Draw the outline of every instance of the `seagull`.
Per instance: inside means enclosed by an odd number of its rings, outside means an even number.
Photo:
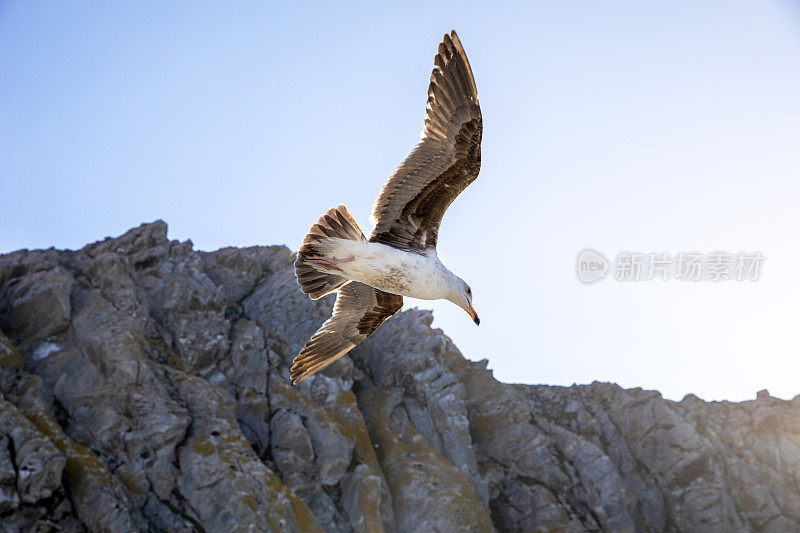
[[[450,31],[439,44],[430,81],[421,140],[385,184],[373,206],[371,220],[374,228],[368,240],[344,205],[330,209],[312,226],[304,239],[294,264],[297,281],[304,293],[314,300],[338,290],[332,315],[306,343],[291,366],[291,379],[294,385],[313,375],[343,356],[375,331],[388,319],[402,308],[404,296],[428,300],[447,299],[465,310],[477,326],[480,320],[472,305],[473,297],[470,286],[441,263],[436,250],[439,228],[445,211],[460,193],[478,177],[481,160],[482,119],[474,77],[464,49],[455,31]]]

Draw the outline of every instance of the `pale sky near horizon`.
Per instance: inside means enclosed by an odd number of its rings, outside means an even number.
[[[435,321],[471,360],[485,359],[501,381],[567,385],[598,380],[659,390],[668,398],[751,399],[762,388],[783,399],[800,393],[800,340],[798,336],[800,187],[800,8],[790,1],[469,3],[271,5],[261,2],[37,2],[0,0],[0,254],[21,248],[74,248],[158,218],[168,222],[170,239],[191,239],[197,249],[284,243],[295,250],[308,228],[327,208],[345,203],[367,234],[371,203],[383,183],[419,139],[432,58],[443,32],[457,29],[475,73],[485,120],[481,177],[458,198],[445,217],[438,245],[442,261],[471,284],[482,323],[476,328],[462,310],[447,302],[409,301],[410,305],[434,309]],[[612,258],[619,252],[759,251],[766,257],[758,282],[601,281],[588,287],[576,280],[575,256],[589,246]]]

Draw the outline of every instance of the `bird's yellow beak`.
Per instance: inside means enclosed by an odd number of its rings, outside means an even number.
[[[467,311],[470,316],[476,325],[480,325],[480,320],[477,313],[472,306],[471,303],[468,303],[468,307]]]

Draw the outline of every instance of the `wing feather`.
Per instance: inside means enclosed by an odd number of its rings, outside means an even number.
[[[344,355],[378,329],[381,324],[402,308],[404,298],[374,288],[359,282],[352,281],[339,290],[332,315],[307,342],[293,362],[291,378],[295,384],[318,372]]]
[[[436,246],[440,224],[445,211],[454,200],[478,175],[480,168],[480,147],[482,136],[482,119],[474,77],[465,52],[457,34],[453,31],[445,36],[434,59],[435,67],[431,75],[422,136],[421,141],[385,184],[374,204],[371,217],[374,227],[370,240],[410,251],[419,251]]]

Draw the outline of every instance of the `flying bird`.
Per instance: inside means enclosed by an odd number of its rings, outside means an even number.
[[[465,188],[477,178],[481,161],[482,120],[475,81],[464,48],[454,30],[439,44],[430,80],[421,141],[384,185],[372,208],[371,221],[374,228],[368,240],[343,204],[329,210],[312,226],[304,239],[294,265],[300,289],[314,300],[338,290],[332,315],[308,341],[293,362],[291,380],[296,384],[336,361],[377,330],[379,326],[402,308],[404,296],[430,300],[446,299],[463,308],[477,325],[481,322],[472,305],[473,297],[470,286],[441,263],[436,250],[439,228],[446,209]]]

